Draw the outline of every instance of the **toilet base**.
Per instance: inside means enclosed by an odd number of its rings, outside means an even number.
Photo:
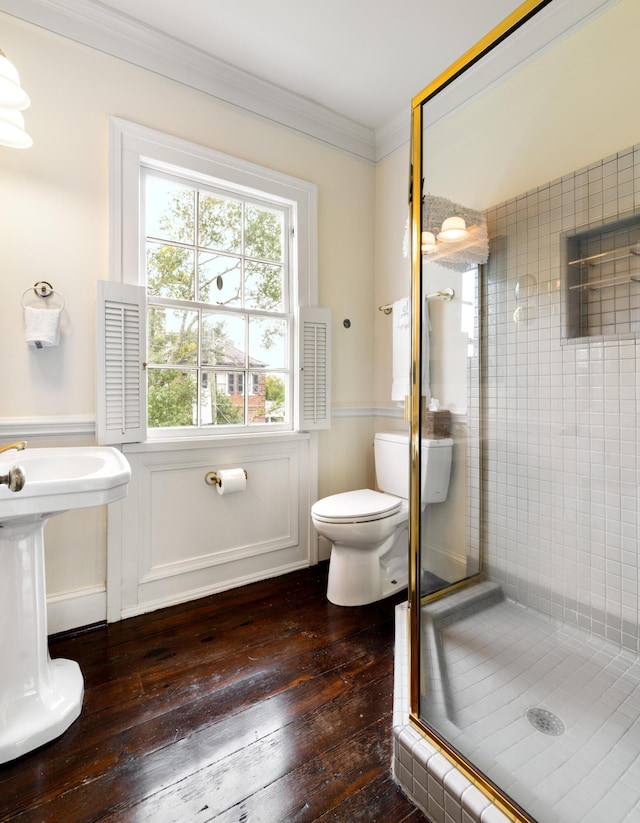
[[[387,568],[381,568],[381,579],[382,599],[408,587],[408,557],[403,558],[399,558]]]
[[[327,598],[331,603],[341,606],[356,606],[374,602],[382,598],[382,592],[379,560],[377,556],[366,557],[362,549],[334,545],[330,556],[327,594]]]
[[[339,544],[333,544],[330,559],[327,592],[327,599],[336,606],[360,606],[380,600],[406,588],[408,584],[408,531],[406,527],[391,536],[376,550]]]

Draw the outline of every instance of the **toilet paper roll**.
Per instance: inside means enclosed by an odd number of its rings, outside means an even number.
[[[225,495],[243,492],[246,487],[246,478],[244,469],[240,468],[232,468],[234,469],[219,470],[217,473],[219,481],[217,488],[218,495]]]

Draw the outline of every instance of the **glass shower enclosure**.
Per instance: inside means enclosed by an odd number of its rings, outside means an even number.
[[[640,384],[640,106],[631,105],[640,59],[634,35],[640,28],[638,0],[528,1],[412,101],[411,226],[413,336],[411,418],[411,550],[409,616],[409,716],[412,727],[498,806],[508,820],[547,823],[640,821],[639,505],[638,500]],[[452,468],[446,501],[422,504],[421,473],[431,439],[453,440]]]

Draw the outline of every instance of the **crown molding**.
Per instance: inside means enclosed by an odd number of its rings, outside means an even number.
[[[408,103],[404,111],[400,112],[384,126],[376,130],[375,137],[376,152],[375,157],[376,162],[380,162],[392,154],[399,149],[409,144],[411,124],[411,108]]]
[[[373,130],[205,53],[201,50],[149,27],[94,0],[0,0],[0,10],[25,21],[190,87],[232,107],[263,118],[287,129],[338,149],[370,163],[375,163],[375,134]]]
[[[406,110],[375,131],[300,96],[233,66],[179,40],[147,26],[94,0],[0,0],[0,11],[195,89],[231,107],[261,118],[373,164],[408,145],[410,128],[410,100]],[[475,96],[547,48],[554,42],[615,4],[617,0],[554,0],[550,4],[477,64],[465,72],[464,83],[455,83],[439,92],[429,103],[424,121],[426,129],[466,104]]]

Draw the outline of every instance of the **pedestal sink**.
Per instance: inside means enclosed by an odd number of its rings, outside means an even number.
[[[54,739],[63,733],[80,714],[84,690],[83,676],[75,660],[51,659],[48,653],[43,528],[48,518],[67,510],[107,504],[125,497],[130,476],[130,465],[120,452],[110,447],[71,447],[67,448],[38,448],[0,453],[0,476],[8,474],[17,463],[24,470],[25,482],[22,490],[12,491],[4,484],[0,488],[0,764],[14,759]]]

